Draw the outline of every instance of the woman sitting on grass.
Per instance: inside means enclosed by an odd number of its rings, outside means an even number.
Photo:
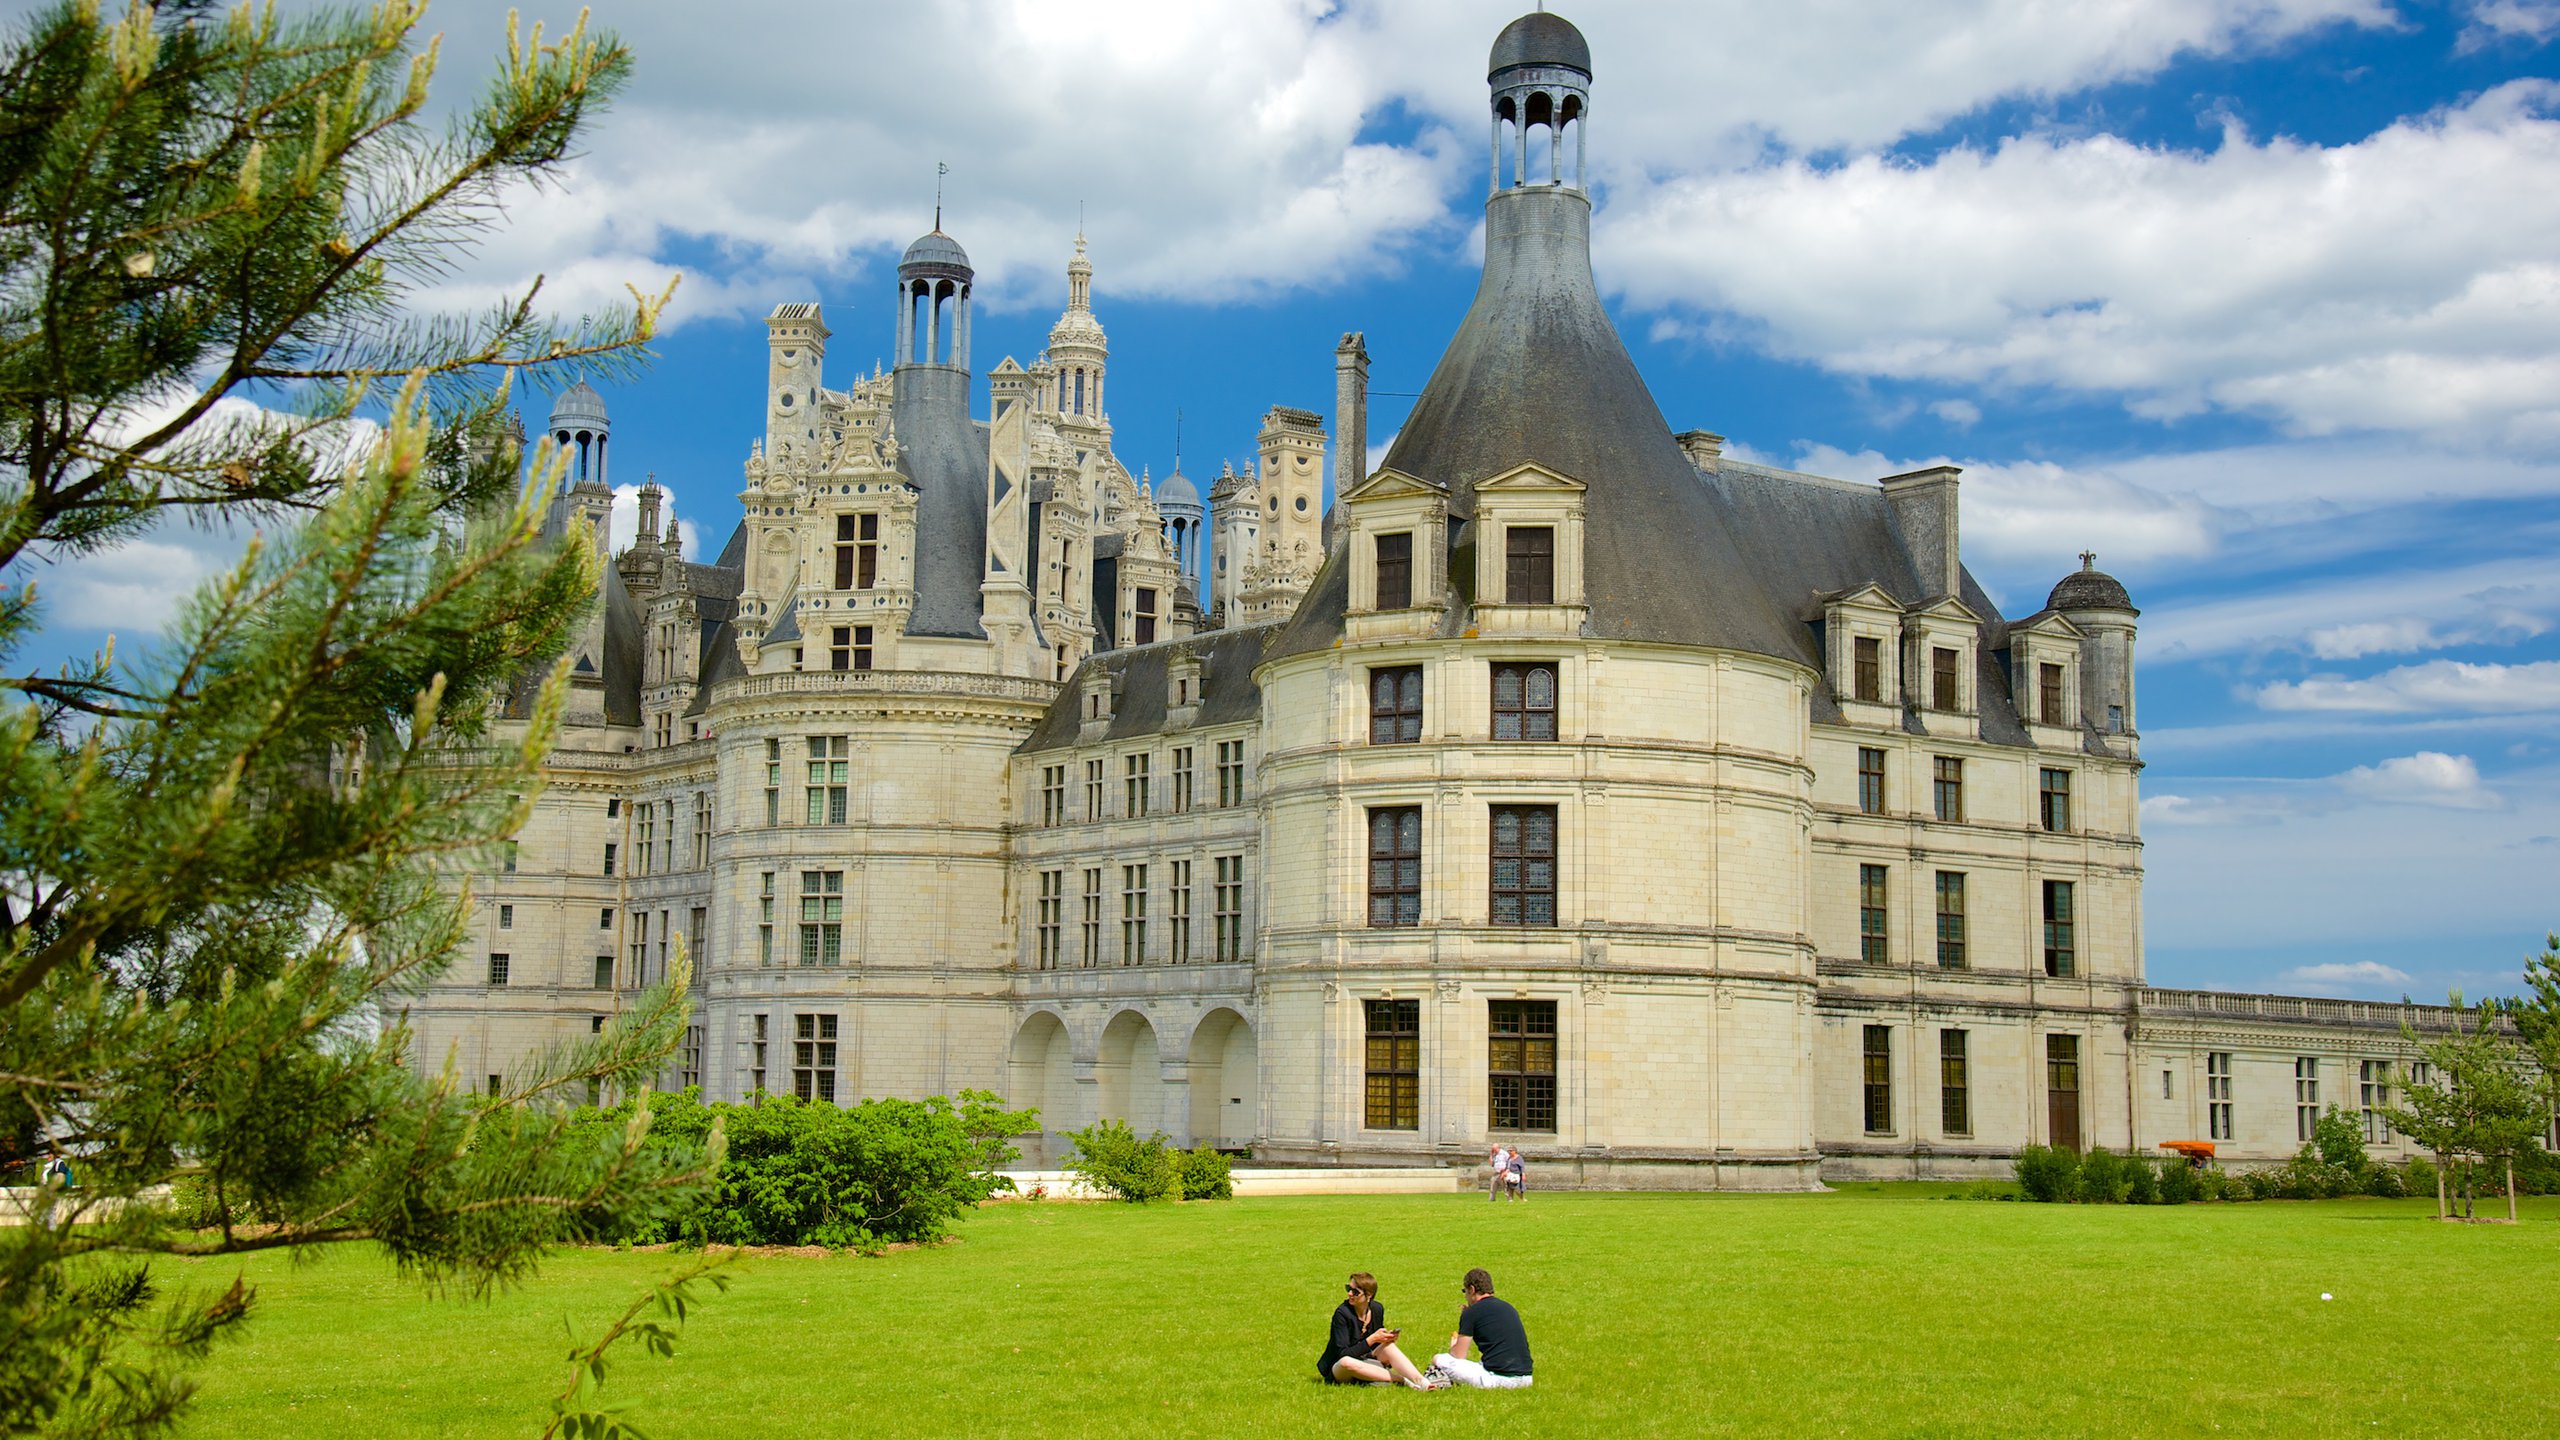
[[[1386,1327],[1385,1307],[1375,1300],[1377,1284],[1372,1274],[1357,1271],[1347,1278],[1346,1297],[1333,1314],[1328,1344],[1319,1364],[1319,1375],[1329,1384],[1389,1384],[1399,1381],[1414,1389],[1436,1389],[1394,1345],[1400,1332]]]

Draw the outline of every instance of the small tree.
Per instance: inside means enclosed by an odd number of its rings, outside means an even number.
[[[593,1086],[631,1090],[658,1071],[685,1026],[683,964],[618,1023],[520,1066],[491,1097],[409,1063],[405,1008],[449,963],[467,934],[468,904],[442,877],[483,863],[525,820],[567,691],[555,659],[592,604],[599,562],[583,542],[545,543],[542,519],[560,468],[489,440],[516,372],[615,369],[637,356],[664,297],[564,330],[537,318],[530,294],[477,320],[417,319],[403,298],[490,222],[507,188],[546,177],[630,69],[625,49],[603,33],[511,34],[499,78],[438,137],[420,125],[437,48],[413,46],[418,0],[302,15],[181,0],[105,17],[86,0],[17,20],[0,40],[0,567],[96,549],[176,518],[204,516],[272,527],[138,662],[105,655],[54,673],[0,671],[0,1141],[72,1155],[79,1188],[51,1192],[34,1223],[0,1228],[0,1432],[135,1436],[173,1425],[212,1343],[252,1310],[245,1282],[162,1294],[152,1259],[366,1243],[407,1273],[472,1291],[527,1275],[550,1244],[612,1233],[694,1194],[719,1156],[718,1134],[680,1152],[649,1144],[645,1107],[614,1133],[579,1137],[567,1110]],[[34,584],[0,589],[0,666],[37,634],[44,612]],[[598,1436],[617,1426],[572,1391],[554,1426]],[[154,1198],[173,1182],[186,1192],[186,1214]]]
[[[2510,1005],[2510,1015],[2535,1063],[2543,1115],[2546,1123],[2560,1115],[2560,934],[2546,934],[2546,951],[2527,959],[2524,974],[2530,992]]]
[[[2500,1007],[2492,1001],[2467,1010],[2459,991],[2448,997],[2455,1014],[2450,1032],[2429,1042],[2404,1021],[2404,1038],[2420,1049],[2433,1073],[2423,1077],[2404,1065],[2399,1088],[2403,1104],[2388,1111],[2393,1126],[2433,1152],[2437,1162],[2439,1218],[2452,1218],[2457,1200],[2461,1219],[2475,1219],[2475,1199],[2482,1174],[2503,1171],[2510,1221],[2516,1220],[2513,1169],[2516,1157],[2535,1147],[2542,1109],[2522,1053],[2499,1032]]]

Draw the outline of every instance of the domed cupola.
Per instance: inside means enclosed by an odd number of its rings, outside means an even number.
[[[911,243],[898,265],[899,312],[896,354],[898,365],[939,365],[966,371],[969,367],[969,301],[975,275],[962,245],[938,228]]]
[[[1592,73],[1588,44],[1575,26],[1558,15],[1541,11],[1517,18],[1498,35],[1489,58],[1488,82],[1493,91],[1493,184],[1502,187],[1505,131],[1515,142],[1511,185],[1564,184],[1585,190],[1583,120],[1587,114]],[[1545,180],[1532,182],[1536,158],[1530,142],[1533,130],[1546,130]],[[1563,140],[1568,126],[1575,132],[1571,179],[1566,179]]]
[[[2046,603],[2046,609],[2062,612],[2108,609],[2122,610],[2138,614],[2125,587],[2115,577],[2096,569],[2094,552],[2082,552],[2082,569],[2068,575],[2053,587]]]
[[[574,485],[605,484],[605,451],[611,425],[602,396],[582,379],[556,398],[546,431],[556,445],[576,452],[569,481]]]

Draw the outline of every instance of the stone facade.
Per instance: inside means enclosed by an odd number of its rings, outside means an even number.
[[[1366,336],[1341,341],[1330,505],[1323,417],[1274,406],[1246,473],[1227,467],[1203,500],[1176,466],[1161,491],[1117,457],[1105,401],[1109,352],[1080,238],[1047,352],[994,366],[975,409],[966,253],[937,227],[900,264],[896,366],[828,388],[818,305],[772,312],[765,434],[745,460],[740,527],[710,563],[683,560],[654,478],[575,657],[572,719],[511,870],[472,878],[484,942],[413,1013],[420,1059],[479,1081],[540,1044],[588,1031],[690,953],[698,1023],[668,1078],[720,1098],[1001,1092],[1063,1131],[1105,1116],[1288,1165],[1468,1165],[1496,1138],[1523,1145],[1549,1185],[1804,1188],[1824,1177],[1986,1175],[2030,1142],[2135,1147],[2206,1138],[2242,1161],[2289,1156],[2322,1106],[2367,1110],[2417,1008],[2161,990],[2144,985],[2134,604],[2086,555],[2034,615],[2005,619],[1962,565],[1960,477],[1946,466],[1861,484],[1737,463],[1711,431],[1669,431],[1591,286],[1582,139],[1590,57],[1570,25],[1541,13],[1505,30],[1492,60],[1493,171],[1484,288],[1382,466],[1366,467]],[[604,524],[609,416],[583,385],[562,397],[545,435],[578,457],[555,527]]]

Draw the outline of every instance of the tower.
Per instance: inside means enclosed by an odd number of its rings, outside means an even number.
[[[1320,415],[1277,405],[1267,412],[1258,439],[1260,458],[1261,533],[1257,559],[1244,574],[1243,617],[1246,624],[1287,617],[1305,593],[1323,556],[1322,503],[1324,434]]]
[[[1055,370],[1056,402],[1053,407],[1062,427],[1070,432],[1105,429],[1104,382],[1108,356],[1107,337],[1091,309],[1091,266],[1084,237],[1079,233],[1068,268],[1068,306],[1050,332],[1047,358]]]
[[[568,454],[566,488],[559,501],[562,528],[582,527],[593,550],[610,567],[610,514],[613,497],[604,477],[610,422],[602,396],[582,380],[557,397],[545,430],[550,441]],[[571,650],[571,695],[565,717],[572,723],[604,724],[605,606],[592,610]]]
[[[981,586],[985,569],[990,476],[990,455],[970,416],[970,304],[974,273],[960,244],[938,228],[912,243],[898,266],[898,362],[892,376],[892,426],[900,469],[914,489],[914,603],[905,634],[983,640]]]
[[[817,441],[821,403],[821,372],[828,332],[817,304],[802,302],[777,305],[768,317],[769,366],[766,453],[777,458],[813,447]]]
[[[1585,193],[1585,130],[1591,75],[1588,45],[1575,27],[1561,17],[1541,11],[1516,20],[1499,34],[1489,62],[1492,123],[1491,186],[1497,193],[1505,188],[1505,150],[1510,152],[1509,186],[1553,185]],[[1569,127],[1574,136],[1570,181],[1566,179],[1564,136]],[[1535,132],[1546,131],[1542,143]]]

